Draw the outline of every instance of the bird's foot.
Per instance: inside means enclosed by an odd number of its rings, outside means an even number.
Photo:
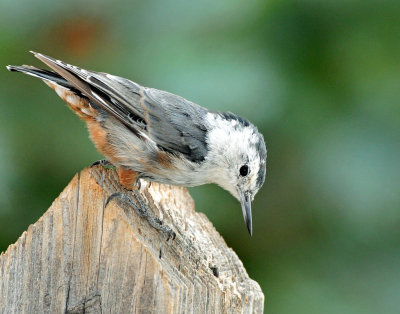
[[[116,168],[112,163],[107,160],[103,159],[101,160],[99,160],[94,162],[89,166],[92,167],[93,167],[97,165],[102,165],[104,168],[113,169],[115,170]]]
[[[153,216],[147,204],[143,198],[137,190],[133,190],[132,193],[135,197],[135,201],[126,193],[118,192],[111,194],[108,198],[105,205],[106,207],[113,199],[117,198],[123,203],[133,208],[137,214],[141,217],[146,219],[153,228],[166,234],[167,236],[167,242],[171,237],[173,241],[177,235],[171,228],[166,225],[164,225],[162,221],[158,218]]]

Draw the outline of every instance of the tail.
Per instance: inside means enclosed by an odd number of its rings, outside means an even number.
[[[81,92],[65,79],[61,76],[55,72],[47,70],[41,69],[31,66],[26,65],[20,66],[9,65],[7,67],[8,71],[19,72],[38,78],[42,80],[51,88],[57,93],[59,97],[63,99],[69,106],[79,117],[87,122],[92,121],[97,117],[98,113],[89,102],[88,98],[81,93]]]
[[[9,65],[6,67],[9,71],[16,72],[20,72],[40,79],[46,82],[49,82],[54,83],[75,92],[75,91],[79,93],[80,94],[70,83],[61,76],[55,72],[37,68],[32,66],[25,65],[21,66]]]

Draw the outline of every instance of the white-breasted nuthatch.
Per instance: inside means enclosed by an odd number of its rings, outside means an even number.
[[[216,183],[228,191],[241,202],[243,215],[250,235],[252,234],[252,223],[251,202],[265,180],[267,151],[263,137],[254,125],[247,120],[231,113],[212,112],[179,96],[167,92],[141,86],[127,79],[108,74],[85,70],[39,53],[32,53],[54,71],[45,70],[29,66],[7,66],[8,70],[22,72],[41,79],[54,90],[87,125],[92,140],[100,152],[116,167],[121,183],[128,189],[132,189],[139,178],[167,184],[185,186],[195,186],[210,183]]]

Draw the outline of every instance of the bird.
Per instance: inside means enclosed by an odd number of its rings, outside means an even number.
[[[8,65],[7,70],[21,72],[40,79],[56,92],[80,118],[86,122],[90,137],[97,149],[117,170],[120,182],[128,191],[134,189],[140,179],[172,185],[191,187],[211,183],[215,183],[232,194],[241,204],[244,221],[251,237],[253,232],[251,204],[256,194],[265,182],[267,151],[263,135],[248,120],[230,112],[214,112],[174,94],[153,88],[145,87],[125,78],[101,72],[89,71],[43,54],[31,51],[35,57],[48,66],[50,70],[25,65],[21,66]]]

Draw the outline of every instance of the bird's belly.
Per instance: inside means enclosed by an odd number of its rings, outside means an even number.
[[[166,184],[173,185],[190,187],[195,186],[206,184],[211,182],[200,171],[189,168],[185,169],[159,169],[158,167],[154,167],[152,171],[141,172],[141,177],[146,180]]]

